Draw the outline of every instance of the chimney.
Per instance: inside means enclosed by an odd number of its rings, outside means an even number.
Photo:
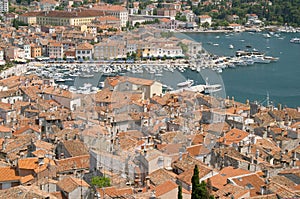
[[[2,143],[2,150],[5,151],[6,150],[7,142],[8,137],[6,136],[5,135],[4,141]]]
[[[153,190],[151,193],[151,197],[150,195],[149,199],[156,199],[155,191]]]
[[[277,109],[278,107],[278,110],[282,110],[282,106],[279,102]]]
[[[20,154],[20,158],[23,159],[25,156],[24,152],[21,152]]]
[[[246,100],[246,105],[249,105],[250,101],[249,103],[249,99]]]
[[[146,189],[149,190],[150,188],[150,177],[148,176],[146,176]]]
[[[44,157],[43,156],[39,156],[38,159],[38,166],[44,165]]]
[[[264,185],[260,187],[260,194],[262,195],[266,194],[266,187]]]
[[[188,146],[191,146],[192,142],[192,139],[190,138],[188,138],[187,143]]]
[[[259,155],[259,150],[257,149],[256,151],[255,158],[258,159]]]

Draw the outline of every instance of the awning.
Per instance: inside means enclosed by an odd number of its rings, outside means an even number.
[[[25,63],[27,62],[27,60],[19,58],[17,58],[13,60],[16,62]]]

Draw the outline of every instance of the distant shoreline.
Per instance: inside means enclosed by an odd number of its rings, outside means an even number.
[[[175,31],[173,32],[182,33],[226,33],[233,32],[235,31],[227,30],[205,30],[207,31],[201,30],[178,30],[180,31]],[[242,30],[241,32],[243,32]]]

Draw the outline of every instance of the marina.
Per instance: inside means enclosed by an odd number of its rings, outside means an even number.
[[[283,74],[292,71],[282,67],[283,63],[291,63],[284,67],[295,67],[295,63],[293,55],[296,51],[289,54],[285,52],[284,46],[297,49],[298,45],[291,45],[289,41],[292,38],[296,38],[294,34],[281,34],[280,37],[272,36],[267,40],[262,40],[262,33],[251,34],[246,32],[244,33],[234,33],[226,34],[218,33],[218,35],[212,34],[188,34],[184,35],[201,42],[206,51],[187,61],[182,60],[149,61],[143,62],[121,63],[115,62],[107,63],[74,63],[70,64],[62,63],[28,63],[27,68],[26,75],[37,75],[44,78],[53,79],[55,83],[75,93],[91,93],[95,92],[102,87],[101,82],[108,76],[122,75],[142,77],[156,80],[162,82],[165,86],[165,90],[168,91],[201,85],[206,85],[202,73],[207,70],[212,70],[217,74],[221,74],[226,88],[226,94],[236,96],[236,99],[243,101],[247,99],[262,99],[267,91],[274,97],[276,103],[281,101],[276,89],[270,84],[274,81],[268,81],[268,78],[280,76],[280,72],[275,72],[283,70]],[[288,93],[292,101],[285,100],[289,106],[297,105],[295,99],[299,99],[299,91]],[[220,85],[210,89],[200,88],[201,92],[211,93],[211,89],[220,89]],[[265,86],[260,84],[260,89],[255,89],[256,84],[266,81]],[[173,80],[174,73],[178,73],[182,78]],[[292,77],[290,78],[299,83],[299,80]],[[218,85],[220,82],[213,82],[212,85]],[[211,45],[218,42],[219,46]],[[91,84],[87,89],[85,84]],[[293,69],[299,71],[299,67]],[[279,83],[274,82],[275,86]],[[278,38],[284,37],[283,40]],[[280,84],[278,88],[282,88]],[[233,83],[236,81],[240,83]],[[182,84],[189,84],[187,86]]]

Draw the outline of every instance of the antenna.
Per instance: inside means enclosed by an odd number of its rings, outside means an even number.
[[[269,96],[269,92],[267,92],[267,98],[266,99],[267,103],[267,107],[269,107],[270,103],[270,101],[268,100],[270,100]]]

